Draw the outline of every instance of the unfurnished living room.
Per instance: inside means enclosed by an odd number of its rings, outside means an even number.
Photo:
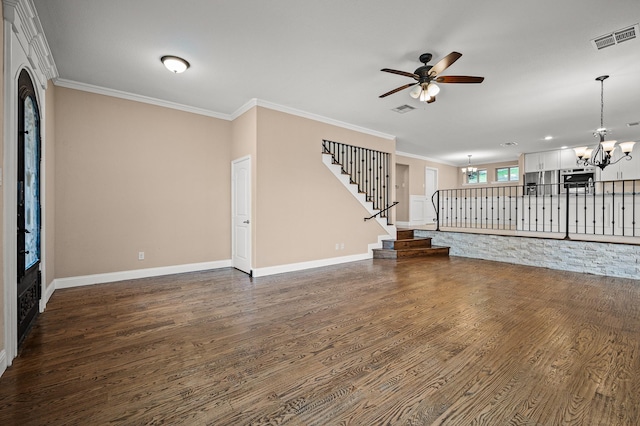
[[[640,1],[537,1],[334,1],[2,0],[1,162],[0,425],[186,424],[397,425],[635,425],[640,424],[640,176]]]

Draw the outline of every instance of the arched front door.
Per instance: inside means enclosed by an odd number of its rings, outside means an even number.
[[[18,84],[18,128],[17,223],[17,306],[18,346],[22,343],[38,314],[41,294],[40,253],[41,218],[40,211],[40,159],[41,155],[40,132],[40,115],[33,84],[27,71],[23,70],[20,74]]]

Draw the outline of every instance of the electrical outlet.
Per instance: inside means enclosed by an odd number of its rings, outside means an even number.
[[[138,260],[144,260],[145,258],[145,253],[143,252],[139,252],[138,255]]]

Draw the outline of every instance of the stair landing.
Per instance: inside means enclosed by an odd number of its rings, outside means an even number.
[[[383,246],[381,249],[373,249],[373,257],[380,259],[394,259],[410,257],[449,256],[449,247],[433,246],[429,237],[415,237],[413,230],[409,229],[397,230],[397,239],[393,240],[385,240],[382,242]]]

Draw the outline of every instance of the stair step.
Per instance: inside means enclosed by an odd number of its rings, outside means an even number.
[[[414,238],[414,231],[411,229],[398,229],[397,232],[396,238],[399,240],[411,239]]]
[[[387,249],[393,249],[397,250],[411,248],[426,248],[431,247],[431,237],[416,237],[409,239],[385,240],[382,241],[382,248]]]
[[[388,249],[373,249],[373,255],[374,259],[394,259],[410,257],[446,256],[449,256],[449,247],[432,246],[427,248],[411,248],[398,250]]]

